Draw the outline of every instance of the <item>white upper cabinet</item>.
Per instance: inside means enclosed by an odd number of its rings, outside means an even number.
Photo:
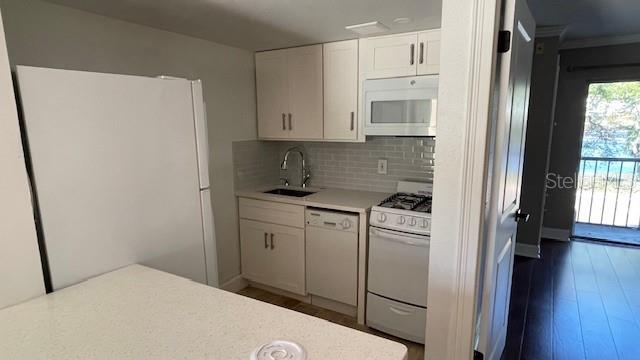
[[[433,30],[368,38],[361,40],[360,49],[360,70],[363,75],[364,79],[372,79],[434,74],[439,73],[440,29]]]
[[[275,140],[318,140],[352,142],[365,142],[362,108],[362,81],[372,79],[439,74],[440,52],[440,29],[336,42],[255,53],[258,135],[260,139]]]
[[[361,40],[364,44],[363,51],[364,71],[368,79],[408,76],[415,75],[417,67],[416,60],[417,48],[416,50],[417,38],[417,33],[411,33],[369,38]]]
[[[440,30],[422,31],[418,33],[418,57],[417,61],[418,65],[417,72],[418,75],[422,75],[439,74],[440,55]]]
[[[357,140],[358,134],[357,114],[358,102],[358,39],[338,42],[323,44],[324,84],[324,140]]]
[[[260,138],[285,138],[289,136],[289,132],[286,122],[286,118],[289,107],[289,93],[287,73],[287,62],[286,60],[287,50],[278,50],[274,51],[256,53],[256,61],[258,128]]]
[[[322,139],[323,134],[322,53],[322,44],[302,47],[256,53],[256,78],[258,117],[258,133],[260,138],[269,139]]]
[[[288,125],[291,139],[323,139],[323,82],[322,44],[302,47],[287,49],[288,82],[289,96],[289,110],[287,116]]]

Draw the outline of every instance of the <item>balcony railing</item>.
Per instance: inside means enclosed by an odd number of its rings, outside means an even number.
[[[581,223],[616,226],[634,228],[640,228],[640,159],[634,158],[619,158],[583,157],[581,159],[577,182],[577,189],[575,205],[575,221]]]

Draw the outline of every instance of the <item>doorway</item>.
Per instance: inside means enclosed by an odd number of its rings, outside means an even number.
[[[640,245],[640,81],[614,81],[612,82],[594,82],[589,84],[579,166],[576,178],[575,214],[573,230],[573,237],[635,245]]]

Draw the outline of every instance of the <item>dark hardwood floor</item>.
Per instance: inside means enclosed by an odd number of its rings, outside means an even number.
[[[517,257],[514,266],[512,292],[507,341],[502,360],[519,359],[640,359],[640,249],[580,241],[558,242],[542,240],[541,259],[537,260]]]

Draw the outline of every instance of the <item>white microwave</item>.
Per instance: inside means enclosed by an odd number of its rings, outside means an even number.
[[[364,81],[363,90],[365,124],[364,135],[418,136],[436,136],[437,97],[438,93],[438,75],[433,75],[369,80]]]

